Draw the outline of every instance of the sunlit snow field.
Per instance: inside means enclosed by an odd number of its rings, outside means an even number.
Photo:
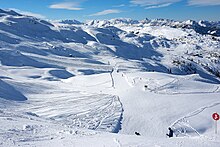
[[[18,14],[12,11],[2,11],[0,13],[0,126],[0,146],[4,147],[19,146],[57,146],[61,147],[84,146],[134,147],[159,146],[191,146],[218,147],[220,143],[220,135],[214,133],[215,123],[211,117],[214,112],[220,112],[220,91],[219,70],[220,56],[219,52],[220,44],[219,37],[213,38],[209,35],[201,35],[192,29],[174,28],[169,26],[151,25],[147,22],[134,23],[130,20],[93,21],[86,24],[66,24],[55,22],[49,22]],[[173,138],[167,138],[168,127],[172,128],[175,134]],[[136,137],[135,132],[141,133]]]

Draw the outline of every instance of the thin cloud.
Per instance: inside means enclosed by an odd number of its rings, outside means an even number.
[[[165,7],[169,6],[173,3],[169,3],[165,4],[157,5],[147,7],[144,9],[153,9]]]
[[[184,1],[182,0],[130,0],[131,5],[133,6],[137,6],[146,7],[146,9],[159,8],[169,6],[168,4],[172,4],[180,1]],[[192,5],[199,6],[209,6],[220,5],[220,0],[188,0],[188,4],[192,6]]]
[[[80,6],[80,2],[63,2],[61,3],[53,4],[49,6],[49,8],[54,9],[59,9],[72,10],[77,11],[78,10],[82,10],[83,8],[78,7]]]
[[[188,0],[188,4],[190,5],[205,6],[209,6],[220,5],[220,0]]]
[[[127,5],[123,4],[119,4],[121,5],[116,5],[112,7],[118,8],[121,7],[125,7]]]
[[[106,10],[99,12],[89,15],[90,16],[99,16],[111,14],[121,13],[122,11],[121,10],[113,9],[109,9],[107,10]]]
[[[23,11],[18,9],[12,8],[9,9],[12,10],[13,10],[19,13],[24,15],[31,16],[42,19],[45,19],[47,17],[45,16],[40,14],[27,11]]]
[[[145,7],[148,6],[163,5],[165,5],[169,3],[171,4],[174,3],[181,1],[182,0],[132,0],[129,2],[133,5]]]

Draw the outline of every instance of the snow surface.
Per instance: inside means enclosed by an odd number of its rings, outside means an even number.
[[[0,125],[0,146],[4,147],[19,146],[57,146],[61,147],[84,146],[134,147],[171,146],[182,146],[193,147],[197,146],[212,147],[218,147],[220,143],[220,134],[214,134],[215,123],[212,119],[212,113],[220,111],[220,73],[220,42],[219,37],[201,33],[200,31],[192,29],[194,25],[199,26],[213,28],[219,23],[202,21],[198,22],[190,21],[180,22],[165,20],[153,20],[137,21],[129,19],[117,19],[101,21],[92,21],[84,24],[74,20],[59,21],[49,22],[28,16],[24,16],[9,10],[0,10]],[[167,127],[173,128],[175,134],[173,138],[166,138]],[[134,132],[138,132],[142,135],[137,137]]]

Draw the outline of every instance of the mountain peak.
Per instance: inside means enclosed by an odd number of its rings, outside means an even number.
[[[83,23],[77,20],[73,19],[74,20],[67,19],[65,20],[61,20],[60,23],[65,24],[73,25],[76,24],[76,25],[83,24]]]
[[[19,16],[23,16],[22,15],[18,13],[13,10],[6,10],[0,9],[0,16],[5,15]]]

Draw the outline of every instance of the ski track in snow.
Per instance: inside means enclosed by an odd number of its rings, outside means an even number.
[[[188,136],[188,134],[186,134],[186,130],[188,130],[184,127],[188,127],[192,129],[197,135],[201,136],[199,132],[194,128],[192,127],[188,121],[189,118],[193,118],[194,116],[198,115],[207,109],[212,108],[216,106],[220,105],[220,102],[215,102],[217,103],[214,103],[210,105],[202,107],[190,113],[183,117],[182,117],[174,122],[171,126],[171,127],[175,129],[175,128],[179,128],[179,127],[182,129],[178,130],[180,129],[174,130],[178,132],[177,136],[179,134],[180,134]]]
[[[174,95],[185,94],[201,94],[201,93],[205,94],[216,93],[220,93],[219,88],[218,84],[217,86],[213,86],[213,88],[211,89],[207,89],[207,91],[200,91],[196,92],[195,90],[195,92],[191,91],[189,92],[185,91],[185,92],[178,89],[180,86],[181,81],[188,80],[190,79],[188,78],[176,78],[170,82],[167,83],[161,86],[159,86],[155,88],[151,89],[152,88],[148,88],[150,91],[155,93],[162,94]],[[169,86],[172,86],[175,85],[175,89],[173,90],[171,91],[173,92],[166,91],[169,90]]]
[[[70,127],[74,127],[85,128],[93,130],[99,130],[111,132],[118,132],[120,127],[119,125],[121,121],[123,108],[119,99],[117,96],[107,95],[102,94],[85,96],[71,96],[75,93],[69,93],[69,94],[51,95],[44,95],[44,97],[50,97],[50,99],[42,101],[37,100],[31,104],[26,104],[25,110],[19,110],[22,111],[33,112],[43,117],[52,119],[69,126]]]

